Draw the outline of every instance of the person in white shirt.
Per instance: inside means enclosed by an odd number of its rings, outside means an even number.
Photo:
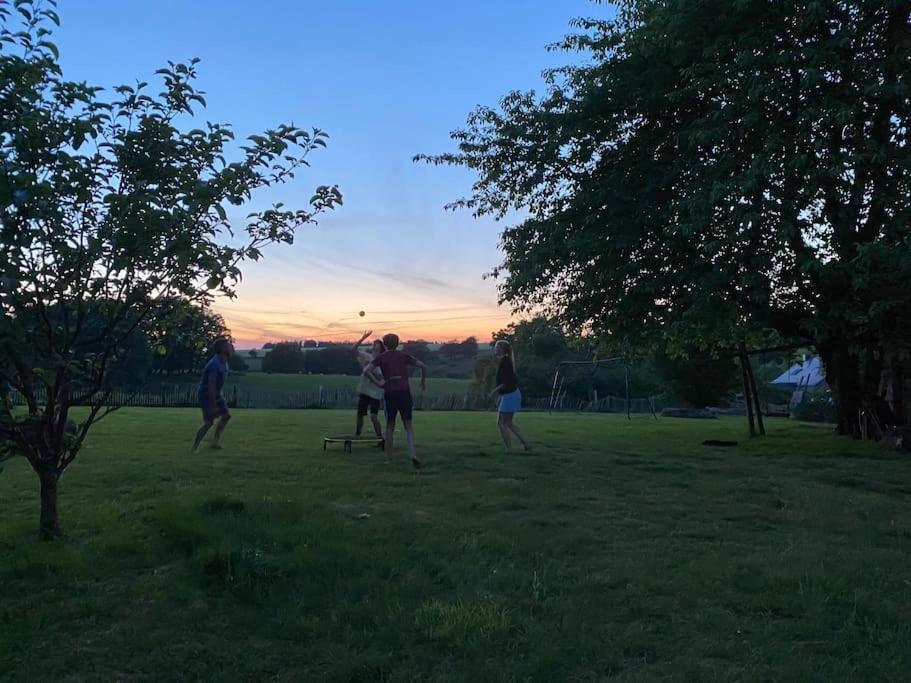
[[[361,435],[363,430],[364,418],[369,412],[376,436],[382,440],[383,434],[378,415],[384,392],[383,388],[376,383],[371,381],[362,374],[360,378],[357,390],[358,394],[358,402],[356,424],[356,434]],[[354,346],[355,355],[362,369],[366,369],[376,358],[385,351],[385,346],[382,340],[378,339],[374,340],[370,352],[364,351],[359,348],[373,332],[367,330]],[[382,372],[377,368],[370,370],[377,382],[382,383]]]

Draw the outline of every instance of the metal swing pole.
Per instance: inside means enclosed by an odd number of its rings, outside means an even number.
[[[589,365],[594,367],[593,373],[604,364],[612,363],[623,360],[623,356],[616,356],[605,359],[588,361],[560,361],[555,372],[549,407],[551,413],[560,397],[560,395],[565,378],[561,377],[561,371],[563,366],[572,365]],[[626,368],[627,374],[626,382],[627,404],[627,410],[629,414],[628,368]]]
[[[627,417],[631,422],[630,404],[629,389],[629,370],[628,365],[624,365],[625,373],[625,396]]]
[[[555,401],[555,397],[560,371],[561,364],[558,363],[557,368],[555,372],[553,384],[552,391],[549,404],[549,412],[553,413],[552,412],[554,407]]]

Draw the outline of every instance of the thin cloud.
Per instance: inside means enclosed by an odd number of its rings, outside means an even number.
[[[381,268],[373,268],[359,264],[369,259],[360,258],[356,259],[335,254],[325,254],[311,250],[298,255],[290,256],[286,253],[276,253],[269,257],[278,263],[285,276],[291,275],[296,279],[303,278],[305,282],[312,280],[325,282],[329,279],[337,280],[350,289],[366,285],[372,281],[385,285],[393,285],[390,289],[403,288],[416,295],[432,296],[437,300],[443,298],[453,301],[456,306],[470,304],[477,308],[488,309],[495,298],[492,294],[480,291],[475,287],[469,287],[428,275],[393,271]],[[477,283],[480,287],[481,279],[479,275]]]
[[[413,284],[428,287],[448,289],[453,289],[451,285],[437,278],[419,275],[400,273],[371,268],[360,265],[353,265],[339,261],[333,261],[319,256],[307,255],[304,259],[325,270],[344,270],[361,275],[367,274],[371,276],[403,285]]]
[[[427,318],[392,320],[373,320],[364,322],[374,326],[378,324],[389,325],[423,324],[428,323],[461,321],[468,320],[499,319],[505,318],[500,314],[487,314],[489,315],[458,316]],[[343,320],[328,324],[331,327],[345,327]]]
[[[442,313],[446,313],[454,311],[478,310],[478,307],[473,305],[452,306],[426,309],[389,310],[380,310],[376,311],[372,310],[369,312],[374,315],[408,315],[412,314],[417,315]]]
[[[319,316],[315,313],[310,311],[299,309],[287,310],[289,309],[264,309],[256,308],[252,309],[246,308],[239,308],[232,306],[225,306],[224,310],[233,316],[236,314],[257,314],[264,315],[287,316],[291,315],[315,318]]]

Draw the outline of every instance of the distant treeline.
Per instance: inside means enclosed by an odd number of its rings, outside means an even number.
[[[549,319],[536,318],[514,324],[493,334],[491,341],[480,344],[475,337],[437,347],[423,340],[405,341],[404,350],[430,365],[432,377],[472,378],[469,402],[474,404],[489,396],[495,384],[497,364],[490,347],[498,339],[509,340],[513,346],[521,388],[527,400],[545,400],[552,394],[555,369],[562,361],[589,361],[619,354],[593,345],[591,340],[571,334]],[[589,365],[568,366],[562,374],[558,392],[562,401],[579,405],[609,397],[650,397],[671,403],[697,407],[726,405],[734,401],[739,390],[739,371],[734,359],[694,351],[685,356],[671,357],[662,353],[632,356],[614,364],[597,368]],[[259,353],[263,354],[262,371],[269,373],[286,373],[359,375],[361,371],[350,344],[317,344],[313,341],[270,343]],[[787,403],[788,393],[766,383],[788,367],[793,358],[786,353],[772,353],[753,359],[763,398],[768,403]]]
[[[268,373],[297,373],[359,375],[361,370],[353,352],[353,345],[349,343],[341,344],[332,343],[320,345],[318,349],[316,342],[310,340],[272,343],[266,345],[263,350],[262,371]],[[472,369],[471,363],[478,358],[480,348],[477,338],[470,337],[460,342],[450,342],[440,345],[439,349],[433,350],[429,342],[422,340],[410,340],[405,342],[402,349],[416,358],[431,365],[438,364],[447,368],[457,361],[469,361],[469,365],[457,376],[470,377]],[[369,343],[363,349],[369,350]]]

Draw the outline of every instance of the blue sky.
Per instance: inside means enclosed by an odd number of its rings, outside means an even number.
[[[240,137],[283,122],[327,130],[330,146],[312,158],[313,168],[288,185],[257,197],[260,204],[282,201],[289,206],[304,206],[316,184],[339,184],[346,204],[315,227],[300,233],[293,247],[273,247],[260,264],[247,265],[237,300],[216,303],[243,346],[281,338],[349,339],[362,325],[436,340],[475,334],[484,339],[509,321],[509,311],[497,306],[494,284],[481,276],[499,262],[497,223],[443,210],[443,204],[467,193],[473,178],[467,171],[413,164],[412,155],[452,150],[449,131],[462,125],[468,112],[478,104],[493,105],[511,89],[541,88],[540,70],[572,61],[573,55],[546,52],[545,46],[566,34],[572,17],[604,15],[611,9],[585,0],[514,0],[443,2],[337,0],[333,2],[174,0],[59,0],[62,25],[55,36],[66,77],[106,86],[149,79],[165,62],[201,58],[199,85],[208,94],[204,119],[231,123]]]

